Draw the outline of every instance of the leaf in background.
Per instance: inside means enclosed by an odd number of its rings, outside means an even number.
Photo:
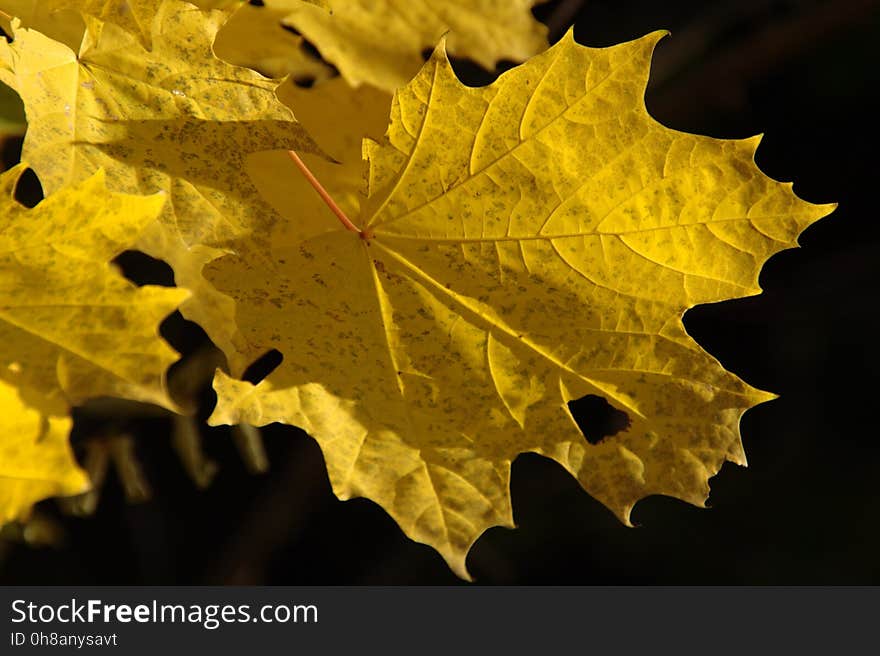
[[[178,356],[158,335],[158,324],[188,296],[186,290],[153,286],[135,287],[109,262],[130,247],[149,224],[155,222],[164,201],[161,196],[137,197],[107,192],[102,172],[79,184],[58,191],[30,210],[20,205],[12,198],[18,178],[27,167],[20,165],[0,176],[0,327],[0,379],[35,394],[23,400],[44,414],[63,415],[69,406],[97,396],[114,396],[152,403],[174,410],[176,406],[166,393],[164,373]]]
[[[364,83],[391,92],[411,79],[423,64],[423,51],[432,48],[441,36],[449,31],[449,52],[456,56],[469,58],[491,71],[499,60],[521,61],[547,48],[546,28],[532,16],[530,9],[541,0],[471,0],[465,3],[460,0],[410,0],[406,2],[394,2],[390,0],[328,0],[320,4],[301,0],[265,0],[266,7],[278,12],[288,10],[283,21],[311,42],[325,59],[335,65],[350,84],[357,86]]]
[[[302,83],[315,83],[332,77],[336,74],[333,67],[305,48],[303,38],[284,28],[281,20],[289,12],[285,7],[259,6],[243,3],[218,32],[214,45],[214,52],[217,57],[232,64],[253,69],[269,77],[280,78],[288,75]]]
[[[88,477],[75,461],[68,441],[72,420],[65,416],[45,416],[25,403],[15,387],[0,381],[0,527],[7,522],[26,519],[35,503],[51,496],[68,496],[83,493],[89,489]]]
[[[296,148],[315,153],[316,147],[273,93],[277,84],[248,69],[232,66],[212,56],[211,44],[227,13],[202,10],[179,0],[157,0],[152,23],[152,51],[144,50],[137,36],[91,17],[85,18],[88,29],[79,53],[32,30],[16,28],[13,43],[0,42],[0,80],[13,87],[23,98],[29,122],[22,157],[32,166],[49,194],[72,182],[82,180],[103,166],[109,189],[146,195],[164,189],[169,197],[159,221],[142,236],[136,247],[167,262],[174,270],[176,285],[190,289],[193,295],[180,309],[186,317],[203,325],[217,345],[234,353],[236,338],[232,302],[207,284],[201,276],[202,265],[220,254],[226,241],[277,219],[273,209],[261,199],[244,169],[248,153],[280,148]]]
[[[54,40],[64,44],[76,52],[82,42],[85,26],[77,7],[81,4],[73,0],[0,0],[0,11],[4,22],[2,27],[11,37],[13,29],[7,22],[8,18],[15,17],[22,27],[34,29]],[[93,4],[87,0],[86,5]]]
[[[626,523],[637,500],[660,493],[703,505],[709,481],[725,460],[745,464],[738,423],[746,409],[771,398],[728,372],[685,333],[681,316],[696,304],[757,294],[759,268],[774,252],[795,246],[799,231],[832,210],[797,199],[790,185],[768,179],[753,162],[758,139],[724,140],[673,131],[652,120],[643,102],[651,55],[660,33],[603,50],[579,46],[570,33],[560,43],[483,88],[464,87],[456,78],[441,46],[415,79],[395,94],[387,140],[368,145],[369,195],[354,220],[364,236],[343,229],[328,209],[237,244],[237,254],[212,262],[206,275],[237,301],[240,328],[254,354],[276,347],[285,356],[281,365],[257,386],[217,374],[218,404],[211,422],[265,424],[276,421],[302,426],[321,444],[334,490],[341,499],[363,495],[381,504],[411,538],[434,546],[459,576],[467,576],[465,559],[470,546],[487,527],[513,525],[509,492],[510,465],[520,452],[536,452],[557,460],[591,493]],[[589,395],[600,397],[629,419],[627,428],[603,439],[585,439],[566,404]]]

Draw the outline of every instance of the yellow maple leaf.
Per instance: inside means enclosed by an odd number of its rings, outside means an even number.
[[[433,47],[442,35],[449,31],[449,49],[452,54],[472,59],[491,71],[500,59],[521,61],[547,48],[546,28],[531,15],[530,8],[542,0],[474,0],[464,3],[459,0],[413,0],[403,3],[386,0],[327,0],[321,3],[299,0],[265,0],[266,6],[276,11],[288,10],[283,22],[312,42],[324,58],[334,64],[352,85],[367,83],[390,92],[407,82],[423,64],[422,52]]]
[[[36,394],[24,399],[44,414],[63,415],[69,406],[97,396],[115,396],[153,403],[172,409],[176,407],[166,392],[164,374],[177,355],[158,335],[158,324],[189,295],[185,290],[151,286],[137,287],[125,279],[109,261],[132,245],[142,231],[157,218],[164,200],[161,196],[139,197],[107,192],[102,171],[76,185],[56,192],[31,210],[16,203],[12,196],[17,180],[26,167],[20,165],[0,176],[0,344],[0,379]]]
[[[86,14],[83,42],[77,51],[34,30],[16,27],[13,43],[0,42],[0,80],[15,89],[24,101],[28,124],[22,157],[34,168],[48,194],[87,177],[100,167],[106,170],[108,187],[118,192],[148,194],[164,189],[169,197],[159,221],[144,233],[136,247],[165,261],[174,269],[176,285],[190,289],[193,296],[180,308],[184,315],[202,325],[221,348],[235,352],[235,325],[227,319],[233,310],[231,301],[208,285],[201,276],[202,266],[222,252],[224,242],[276,219],[274,209],[261,198],[244,169],[249,154],[274,148],[298,147],[313,153],[317,149],[274,93],[277,83],[254,72],[222,62],[212,54],[211,44],[228,11],[204,11],[179,0],[152,0],[151,51],[144,47],[139,36],[114,24]]]
[[[652,494],[667,494],[702,506],[709,492],[708,479],[728,460],[745,465],[738,425],[745,410],[772,397],[732,375],[685,333],[682,314],[696,304],[757,294],[759,269],[771,254],[794,246],[801,230],[833,209],[798,200],[790,186],[767,178],[753,162],[759,139],[725,140],[673,131],[652,120],[643,102],[652,51],[661,33],[606,49],[582,48],[569,33],[560,43],[481,89],[460,84],[440,47],[415,79],[395,94],[386,140],[364,146],[369,160],[369,192],[354,220],[361,232],[343,229],[328,209],[316,209],[237,246],[238,254],[211,263],[208,277],[238,301],[238,323],[253,356],[276,347],[285,359],[267,379],[254,386],[217,373],[218,404],[210,422],[264,424],[276,421],[302,426],[321,444],[334,490],[341,499],[364,495],[380,504],[412,539],[435,546],[456,573],[465,577],[467,550],[487,527],[512,524],[509,488],[510,463],[521,452],[537,452],[558,461],[592,494],[627,523],[635,501]],[[586,441],[566,404],[585,395],[601,396],[630,419],[628,428],[595,444]]]
[[[69,417],[46,416],[26,404],[15,387],[0,381],[0,526],[7,522],[26,519],[34,503],[49,497],[81,494],[89,489],[89,481],[85,473],[75,462],[68,441],[72,421]]]

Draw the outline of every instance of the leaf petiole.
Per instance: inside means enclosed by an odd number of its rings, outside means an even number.
[[[347,216],[299,156],[294,150],[287,150],[288,154],[293,161],[305,177],[340,221],[347,230],[357,233],[364,239],[370,239],[370,235],[356,226]]]

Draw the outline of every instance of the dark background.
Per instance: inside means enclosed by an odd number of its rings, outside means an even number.
[[[556,0],[538,8],[535,13],[549,24],[554,41],[574,22],[580,43],[604,47],[662,28],[673,31],[658,47],[647,103],[652,114],[668,127],[720,137],[765,135],[756,160],[773,179],[794,180],[796,193],[812,203],[839,202],[837,212],[804,231],[800,248],[774,256],[761,273],[762,296],[694,308],[684,317],[688,331],[729,369],[754,386],[781,394],[780,399],[747,412],[741,429],[750,465],[746,470],[728,463],[712,481],[711,509],[700,509],[671,498],[652,497],[638,503],[632,517],[638,528],[625,528],[556,464],[535,455],[522,455],[514,462],[512,489],[517,530],[491,529],[477,542],[468,559],[469,569],[479,583],[629,584],[880,584],[880,443],[875,414],[878,315],[875,298],[880,225],[873,200],[880,180],[878,122],[880,115],[880,3],[855,0],[772,0],[689,1]],[[454,584],[459,582],[432,549],[409,541],[380,507],[363,499],[341,502],[332,495],[318,446],[298,429],[274,425],[263,430],[272,469],[265,475],[248,474],[225,428],[204,429],[205,449],[221,468],[208,490],[196,490],[171,447],[167,418],[131,420],[139,460],[153,490],[150,502],[127,504],[117,477],[109,476],[94,517],[64,517],[52,501],[40,505],[42,516],[54,529],[54,547],[1,542],[0,584]],[[178,317],[165,322],[164,333],[179,349],[191,352],[203,337]],[[162,282],[168,272],[132,255],[121,262],[134,277]],[[492,79],[462,62],[462,76],[470,83]],[[89,433],[89,418],[78,417],[76,440]]]

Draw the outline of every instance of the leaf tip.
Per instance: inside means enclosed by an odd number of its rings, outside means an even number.
[[[749,409],[765,403],[779,399],[781,395],[771,392],[757,389],[753,389],[750,396],[752,404]]]
[[[643,37],[643,40],[647,42],[650,46],[652,50],[657,44],[661,40],[666,37],[671,35],[671,31],[667,29],[659,29],[649,33]]]
[[[628,528],[637,528],[641,525],[632,522],[632,511],[635,504],[631,502],[623,506],[615,513],[623,524]]]
[[[469,550],[465,550],[462,554],[457,553],[453,555],[448,555],[444,554],[444,558],[450,568],[456,576],[465,581],[471,583],[475,580],[468,570],[466,564],[466,556]]]
[[[746,138],[741,141],[748,149],[751,152],[753,161],[754,161],[755,154],[763,139],[766,134],[762,132],[750,137]]]
[[[442,34],[433,50],[431,55],[428,60],[430,62],[435,62],[449,64],[448,55],[448,42],[449,32],[448,30]]]

